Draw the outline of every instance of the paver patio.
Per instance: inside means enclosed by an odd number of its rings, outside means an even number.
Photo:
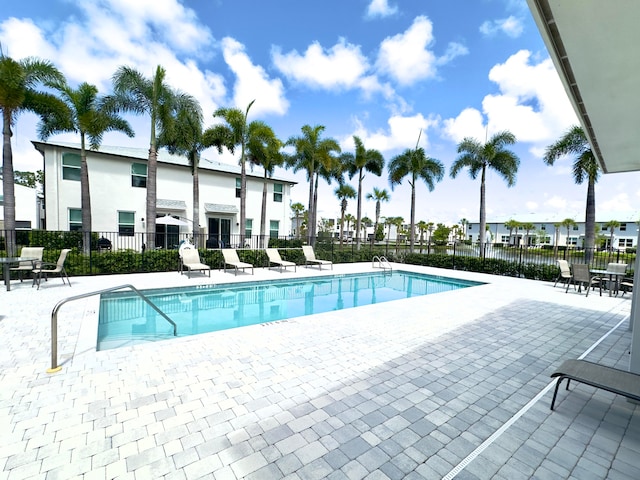
[[[51,278],[38,291],[28,282],[12,282],[12,292],[0,291],[0,479],[46,478],[125,479],[173,478],[258,479],[399,479],[640,478],[640,432],[638,407],[624,398],[583,385],[572,384],[570,393],[562,389],[554,412],[549,411],[551,374],[564,358],[576,358],[593,347],[585,358],[620,368],[628,367],[630,297],[582,296],[545,282],[401,265],[396,268],[489,282],[472,288],[230,330],[95,352],[98,297],[65,304],[59,314],[59,354],[62,372],[46,374],[50,361],[50,318],[53,307],[62,298],[126,283],[142,288],[371,271],[371,264],[336,265],[333,272],[299,268],[297,274],[257,268],[255,276],[213,272],[211,278],[170,273],[72,278],[72,289]]]

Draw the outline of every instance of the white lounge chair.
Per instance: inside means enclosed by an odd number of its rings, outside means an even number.
[[[198,250],[194,248],[184,248],[181,253],[182,262],[182,266],[186,267],[189,279],[191,271],[201,271],[204,275],[204,272],[208,272],[209,278],[211,275],[211,267],[201,262]],[[182,274],[182,267],[181,272]]]
[[[20,257],[32,259],[32,260],[23,261],[19,262],[17,266],[10,268],[10,271],[18,271],[18,276],[21,282],[23,281],[23,272],[32,272],[33,268],[37,263],[42,261],[44,247],[23,247],[21,250]]]
[[[241,262],[239,258],[235,249],[222,249],[222,252],[224,260],[224,268],[226,272],[227,265],[234,268],[234,274],[237,275],[238,269],[242,269],[243,271],[247,268],[251,268],[252,276],[254,267],[252,264]]]
[[[317,259],[312,246],[302,246],[303,253],[305,257],[305,265],[318,265],[321,271],[323,265],[330,265],[333,269],[333,263],[330,261]]]
[[[296,263],[288,261],[283,260],[280,255],[278,250],[275,248],[268,248],[265,250],[268,257],[270,263],[269,268],[270,268],[272,263],[280,267],[280,272],[282,272],[283,266],[286,270],[286,268],[290,267],[294,267],[294,271],[296,271]]]

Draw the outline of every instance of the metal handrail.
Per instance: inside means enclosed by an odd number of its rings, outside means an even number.
[[[60,371],[62,367],[57,364],[57,315],[60,308],[68,302],[85,298],[95,295],[101,294],[128,288],[132,290],[150,306],[173,326],[173,335],[177,336],[177,324],[172,320],[163,312],[141,292],[132,285],[126,284],[119,286],[69,297],[58,302],[53,309],[51,319],[51,368],[47,369],[47,373],[54,373]]]
[[[385,256],[377,256],[377,255],[373,257],[372,262],[372,268],[376,268],[376,260],[378,263],[380,269],[381,267],[384,271],[385,270],[387,269],[392,270],[391,264],[390,263],[386,258]]]

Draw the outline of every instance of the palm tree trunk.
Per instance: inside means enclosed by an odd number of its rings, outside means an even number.
[[[486,239],[486,220],[485,197],[485,167],[483,167],[482,172],[481,178],[480,199],[480,224],[479,241],[480,253],[481,257],[484,257],[484,247]]]
[[[413,253],[414,249],[414,236],[415,214],[415,175],[412,183],[411,181],[411,201],[410,224],[410,230],[409,234],[410,238],[410,253]]]
[[[12,153],[11,140],[12,133],[11,128],[11,112],[7,109],[3,109],[3,204],[5,239],[5,244],[7,256],[15,256],[16,252],[15,229],[15,201],[14,174]]]
[[[147,236],[147,249],[155,250],[156,211],[157,197],[157,153],[155,143],[155,141],[151,143],[149,151],[147,179],[147,204],[146,208]]]
[[[360,251],[360,241],[361,219],[361,214],[362,192],[362,179],[363,181],[362,169],[360,169],[357,196],[357,203],[356,238],[356,249]]]
[[[315,176],[315,180],[313,202],[313,222],[311,226],[312,228],[312,234],[313,244],[314,246],[317,236],[317,210],[318,192],[319,176],[319,172],[316,172]]]
[[[590,177],[589,179],[586,205],[585,220],[585,263],[590,263],[592,259],[595,245],[595,181]]]
[[[309,191],[308,210],[307,214],[308,222],[307,228],[308,242],[309,245],[313,245],[313,229],[312,229],[314,210],[313,206],[314,192],[314,170],[312,165],[309,172]]]
[[[260,231],[260,242],[261,248],[265,247],[264,243],[265,239],[266,231],[265,232],[266,226],[266,216],[267,194],[267,174],[266,169],[264,175],[262,198],[261,214]]]
[[[244,245],[244,241],[246,225],[246,173],[245,150],[244,140],[243,138],[241,157],[241,182],[240,205],[240,228],[239,245],[242,246]],[[245,124],[246,122],[246,116],[245,118]]]
[[[90,255],[91,247],[91,237],[92,221],[90,195],[90,191],[88,169],[85,145],[85,136],[84,132],[80,132],[81,144],[81,156],[80,172],[81,194],[82,229],[83,245],[83,253],[86,255]]]
[[[199,161],[197,153],[194,157],[193,172],[192,171],[193,179],[193,200],[192,223],[192,230],[194,239],[194,243],[197,248],[204,246],[200,237],[199,214]]]

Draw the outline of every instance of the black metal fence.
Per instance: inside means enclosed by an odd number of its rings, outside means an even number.
[[[94,275],[120,273],[169,271],[179,269],[179,247],[185,240],[199,247],[203,261],[217,268],[222,262],[221,250],[225,248],[238,248],[241,259],[257,266],[268,266],[268,261],[263,249],[270,247],[279,248],[284,259],[304,264],[301,246],[308,243],[307,239],[288,236],[273,237],[253,235],[245,237],[230,235],[214,237],[202,235],[195,238],[190,234],[156,234],[154,250],[147,247],[146,234],[121,235],[117,232],[92,232],[90,254],[83,253],[82,232],[32,230],[16,232],[16,255],[25,246],[44,246],[44,261],[55,262],[62,248],[71,248],[66,269],[73,275]],[[412,263],[544,279],[557,273],[556,261],[563,258],[571,263],[587,263],[594,268],[604,269],[609,262],[626,263],[630,271],[635,267],[636,250],[616,251],[587,251],[583,249],[562,247],[552,248],[514,247],[488,244],[481,250],[478,245],[459,244],[444,246],[416,243],[412,253],[406,240],[396,241],[392,239],[374,243],[362,242],[358,247],[355,242],[340,243],[339,239],[320,236],[313,243],[317,257],[339,263],[370,261],[375,255],[387,257],[390,261]],[[0,255],[7,256],[4,232],[0,231]]]

